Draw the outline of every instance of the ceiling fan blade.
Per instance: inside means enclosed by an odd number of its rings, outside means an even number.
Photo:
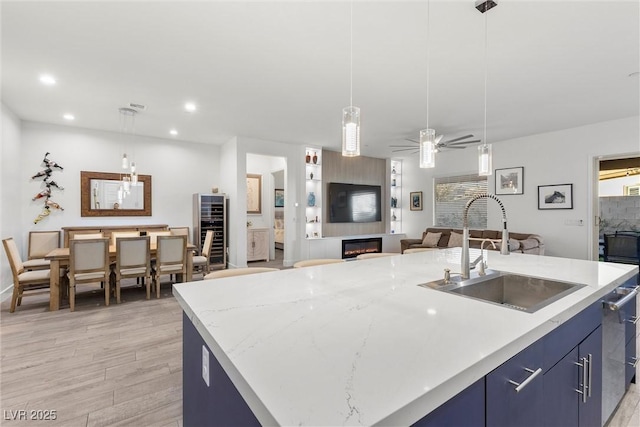
[[[475,136],[472,134],[468,134],[470,135],[467,135],[456,138],[446,141],[443,142],[443,144],[451,144],[449,143],[460,141],[464,139],[469,138]]]
[[[434,142],[435,142],[436,145],[438,145],[442,139],[443,139],[444,135],[437,135]]]
[[[419,148],[414,146],[408,145],[391,145],[388,147],[399,148],[410,148],[414,149]]]
[[[446,145],[439,148],[444,149],[464,149],[467,147],[462,146]]]
[[[419,144],[419,141],[410,139],[408,138],[407,138],[404,140]]]
[[[481,142],[482,141],[478,139],[478,140],[465,141],[446,144],[444,145],[447,146],[452,146],[468,144],[472,144]]]
[[[396,152],[411,151],[417,152],[416,148],[415,147],[413,148],[404,148],[400,149],[392,150],[392,152]]]

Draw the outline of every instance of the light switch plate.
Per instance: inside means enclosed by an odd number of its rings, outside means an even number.
[[[209,352],[205,346],[203,344],[202,349],[202,376],[208,388],[210,385],[210,380],[209,359]]]

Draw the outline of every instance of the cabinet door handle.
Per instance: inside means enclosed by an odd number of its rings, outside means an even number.
[[[588,361],[586,357],[579,358],[583,363],[577,362],[572,362],[576,365],[582,368],[582,378],[579,387],[582,387],[582,390],[574,389],[574,391],[582,395],[582,402],[585,403],[588,395],[589,390],[588,381]]]
[[[630,319],[626,319],[625,321],[631,323],[635,325],[640,321],[640,317],[636,316],[632,316]]]
[[[628,362],[626,363],[634,368],[638,365],[640,359],[637,357],[633,357],[629,358],[633,361],[630,362]]]
[[[536,377],[542,372],[542,368],[539,368],[535,371],[528,368],[524,368],[524,370],[532,374],[521,383],[518,383],[512,380],[508,380],[509,383],[516,386],[515,389],[516,393],[518,393],[525,387]]]
[[[588,354],[588,359],[584,359],[588,362],[588,384],[587,389],[588,393],[588,397],[591,397],[592,383],[592,354]]]

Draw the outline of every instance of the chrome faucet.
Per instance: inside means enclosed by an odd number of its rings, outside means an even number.
[[[495,200],[499,205],[501,209],[503,226],[502,232],[501,247],[500,253],[503,255],[509,255],[508,242],[508,234],[506,212],[503,203],[493,194],[481,194],[476,196],[475,196],[466,203],[463,213],[463,241],[461,261],[461,274],[463,279],[468,279],[470,276],[469,249],[469,238],[468,213],[470,206],[477,200],[483,198],[487,198]],[[481,257],[482,255],[482,244],[481,246]],[[478,262],[477,259],[474,264]]]
[[[483,276],[487,273],[485,271],[487,267],[487,263],[485,259],[484,258],[484,245],[487,241],[488,242],[492,245],[493,249],[497,249],[496,248],[495,242],[491,239],[486,238],[482,240],[481,245],[481,253],[479,259],[480,261],[478,274],[482,276]],[[478,262],[478,260],[475,261]]]

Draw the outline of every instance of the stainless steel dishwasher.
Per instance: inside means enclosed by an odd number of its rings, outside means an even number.
[[[625,348],[626,344],[626,322],[636,323],[636,319],[632,317],[629,303],[633,301],[638,292],[638,288],[618,287],[603,299],[603,362],[602,367],[603,371],[602,380],[602,426],[607,422],[621,400],[626,390],[625,382],[626,360]]]

